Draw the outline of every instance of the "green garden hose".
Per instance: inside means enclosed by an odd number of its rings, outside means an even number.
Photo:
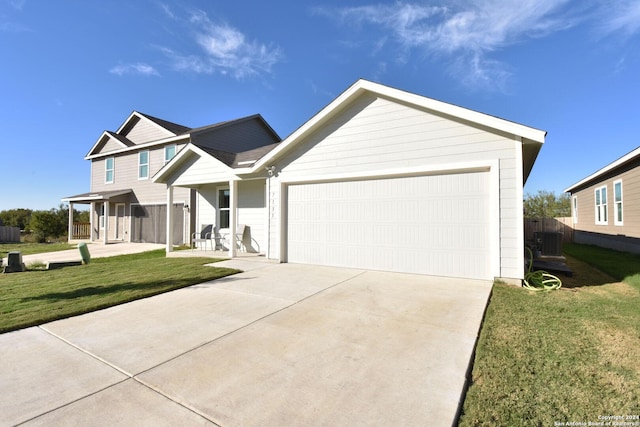
[[[536,291],[548,291],[558,289],[561,287],[562,283],[558,277],[544,271],[532,271],[533,258],[533,254],[530,248],[526,247],[530,257],[529,262],[528,269],[524,279],[523,287],[529,290]]]

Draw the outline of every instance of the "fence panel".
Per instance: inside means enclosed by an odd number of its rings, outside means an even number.
[[[18,227],[0,226],[0,242],[5,242],[9,243],[20,242],[20,230]]]
[[[572,217],[560,217],[558,218],[525,218],[525,222],[524,226],[525,230],[525,241],[532,242],[534,239],[534,232],[554,232],[561,233],[563,242],[573,242],[573,236]]]

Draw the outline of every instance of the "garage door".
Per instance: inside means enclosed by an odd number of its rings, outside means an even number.
[[[288,185],[287,255],[290,262],[468,278],[491,279],[489,228],[489,172],[460,173],[367,180],[294,184]]]

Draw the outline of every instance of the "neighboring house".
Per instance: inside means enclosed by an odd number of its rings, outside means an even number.
[[[574,239],[575,243],[590,244],[630,252],[640,253],[640,185],[640,147],[564,190],[571,195],[572,214],[574,231]]]
[[[232,162],[236,159],[256,159],[275,147],[280,138],[260,115],[256,115],[203,127],[191,128],[173,123],[134,111],[116,132],[105,131],[84,158],[91,161],[91,192],[65,198],[72,213],[74,204],[90,204],[91,223],[82,228],[70,222],[69,240],[113,241],[167,243],[167,229],[172,230],[171,242],[178,244],[189,242],[198,213],[195,209],[197,190],[193,188],[184,187],[176,190],[171,204],[172,224],[168,229],[166,221],[168,216],[166,186],[154,183],[152,177],[186,146],[195,147],[209,157],[220,158],[224,162]]]
[[[196,191],[196,229],[212,223],[217,229],[229,227],[232,240],[238,228],[246,231],[240,238],[247,249],[264,253],[266,257],[277,261],[491,280],[498,277],[515,283],[524,277],[523,187],[546,136],[546,132],[470,110],[360,79],[272,150],[262,156],[225,158],[190,142],[153,177],[153,183],[164,184],[167,204],[171,204],[186,191]],[[166,221],[170,225],[180,217],[169,213]],[[172,251],[175,241],[167,241],[167,251]],[[235,256],[236,244],[231,242],[230,255]]]

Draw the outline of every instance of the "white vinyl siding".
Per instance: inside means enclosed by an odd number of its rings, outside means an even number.
[[[613,182],[614,196],[614,225],[619,226],[624,225],[623,218],[623,195],[622,180],[617,180]]]
[[[145,150],[138,153],[138,179],[149,179],[149,151]]]
[[[604,225],[608,224],[607,198],[607,186],[603,186],[595,189],[595,223],[598,225]]]
[[[427,165],[434,167],[468,163],[497,161],[499,182],[491,185],[499,186],[499,221],[497,234],[500,240],[500,247],[496,254],[499,258],[499,276],[506,278],[522,278],[522,208],[522,157],[515,150],[522,150],[522,142],[511,136],[489,132],[485,129],[426,111],[411,107],[382,98],[363,96],[349,106],[338,116],[300,143],[282,162],[283,168],[270,184],[270,204],[280,203],[278,180],[290,181],[305,180],[309,177],[376,171],[400,170]],[[278,221],[273,221],[275,214],[270,217],[270,229],[277,236]],[[273,245],[270,249],[270,257],[277,257],[280,250]]]
[[[265,213],[266,215],[264,181],[260,180],[253,180],[251,181],[242,181],[238,183],[238,195],[237,224],[242,224],[249,227],[247,234],[248,239],[244,243],[248,251],[262,252],[266,252]],[[218,203],[218,192],[223,186],[213,184],[203,186],[198,190],[197,203],[197,213],[198,223],[195,230],[201,230],[203,226],[210,224],[216,226],[217,212],[216,207]]]
[[[297,262],[356,268],[492,280],[491,261],[489,172],[472,172],[433,175],[289,185],[288,190],[288,249],[287,258],[289,262]]]
[[[192,156],[179,167],[173,175],[176,179],[167,183],[170,185],[178,186],[185,185],[198,185],[219,182],[229,182],[230,180],[237,179],[230,168],[221,162],[208,156],[204,157],[196,156]]]
[[[115,168],[115,161],[114,157],[110,157],[105,159],[105,182],[106,184],[110,184],[114,182]]]
[[[90,192],[110,191],[120,189],[130,189],[134,192],[136,200],[142,204],[155,204],[159,202],[166,201],[167,195],[166,185],[153,183],[152,179],[138,180],[138,152],[133,152],[117,156],[113,161],[114,167],[117,163],[117,169],[113,176],[118,179],[112,184],[105,183],[106,158],[101,158],[92,160],[92,169],[91,187]],[[163,164],[164,153],[163,146],[157,149],[149,150],[149,161],[150,163],[149,174],[151,178]],[[190,189],[186,188],[178,187],[174,189],[174,199],[175,203],[188,202]]]
[[[136,144],[140,144],[148,142],[155,141],[174,136],[174,134],[145,118],[141,118],[125,136],[131,141]]]

